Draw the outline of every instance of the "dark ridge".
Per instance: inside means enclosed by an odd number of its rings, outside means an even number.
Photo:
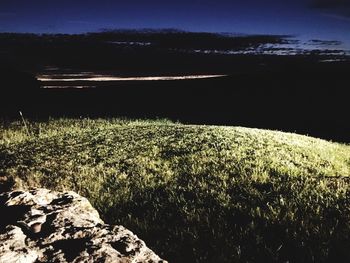
[[[317,49],[295,55],[238,54],[232,55],[221,53],[193,53],[193,49],[226,50],[256,49],[269,43],[271,50],[290,51],[287,47],[278,48],[281,43],[289,43],[294,40],[286,36],[231,36],[209,33],[193,33],[174,30],[162,31],[117,30],[75,35],[0,34],[0,58],[3,62],[0,68],[0,84],[1,94],[0,115],[4,118],[19,118],[19,110],[27,117],[42,118],[53,116],[80,117],[78,116],[105,117],[168,118],[186,123],[228,125],[234,125],[291,131],[337,141],[350,142],[346,88],[350,83],[349,75],[350,61],[348,56],[330,49],[321,50]],[[40,82],[35,78],[42,74],[49,75],[81,72],[125,77],[132,76],[224,75],[228,77],[213,79],[170,81],[100,82],[96,83],[80,81],[69,84],[98,87],[83,90],[58,88],[68,84],[59,81],[51,82]],[[121,41],[150,42],[152,45],[121,45],[110,42]],[[51,85],[54,89],[39,89],[46,85]]]

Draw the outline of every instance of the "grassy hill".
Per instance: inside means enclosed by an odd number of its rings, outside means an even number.
[[[161,256],[172,262],[342,262],[350,261],[350,146],[299,135],[274,131],[237,127],[199,126],[183,125],[162,120],[156,121],[131,121],[116,119],[60,119],[43,122],[28,122],[26,127],[20,122],[2,123],[0,127],[0,176],[3,189],[13,182],[18,187],[40,187],[74,190],[87,197],[101,213],[106,222],[122,224],[133,231]]]

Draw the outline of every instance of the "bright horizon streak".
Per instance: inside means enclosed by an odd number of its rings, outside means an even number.
[[[96,86],[43,86],[40,88],[47,89],[83,89],[92,88],[96,88]]]
[[[36,78],[40,81],[47,82],[64,82],[85,81],[137,81],[149,81],[170,80],[177,80],[198,79],[215,78],[224,77],[228,75],[189,75],[187,76],[167,76],[145,77],[99,77],[77,78],[67,78],[59,79],[43,77],[40,77]]]

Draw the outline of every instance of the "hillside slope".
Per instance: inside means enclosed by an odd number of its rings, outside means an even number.
[[[172,262],[289,262],[330,262],[336,260],[349,260],[350,230],[350,189],[349,185],[350,165],[350,146],[299,135],[274,131],[238,127],[196,126],[176,124],[165,121],[143,121],[71,119],[62,119],[28,123],[28,130],[20,123],[2,124],[0,131],[0,174],[4,187],[12,182],[18,187],[27,188],[33,186],[76,191],[88,198],[108,223],[122,224],[136,233],[163,257]]]

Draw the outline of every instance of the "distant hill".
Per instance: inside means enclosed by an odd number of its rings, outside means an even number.
[[[299,41],[291,36],[265,35],[239,35],[204,33],[196,33],[173,30],[113,30],[103,32],[74,35],[59,34],[55,35],[45,34],[40,35],[5,33],[0,34],[0,59],[6,57],[8,62],[14,64],[24,70],[29,70],[33,72],[42,72],[49,68],[85,70],[114,70],[123,74],[136,74],[192,72],[214,71],[224,73],[232,73],[238,70],[246,71],[250,68],[261,68],[261,64],[273,66],[277,62],[272,57],[278,56],[281,61],[277,63],[295,63],[296,57],[301,64],[306,63],[313,63],[324,60],[343,61],[348,59],[343,51],[336,49],[336,45],[332,42],[325,46],[325,42],[314,40],[308,45],[309,49],[297,48]],[[318,44],[323,47],[317,47]]]
[[[187,123],[248,126],[253,127],[277,129],[302,133],[343,142],[350,142],[350,124],[348,120],[348,99],[346,87],[350,84],[349,74],[350,60],[345,51],[339,50],[339,42],[312,40],[307,44],[298,41],[291,36],[241,35],[184,32],[172,30],[116,30],[78,35],[70,35],[0,34],[0,58],[3,62],[0,74],[1,93],[4,101],[0,107],[0,115],[6,117],[18,117],[18,111],[22,109],[28,117],[45,118],[52,116],[125,117],[147,118],[162,117]],[[93,82],[87,81],[55,82],[35,81],[36,76],[74,76],[81,74],[88,77],[96,75],[122,77],[208,75],[226,75],[220,79],[167,81],[108,81]],[[52,89],[39,88],[53,84]],[[79,90],[73,87],[88,87]]]

